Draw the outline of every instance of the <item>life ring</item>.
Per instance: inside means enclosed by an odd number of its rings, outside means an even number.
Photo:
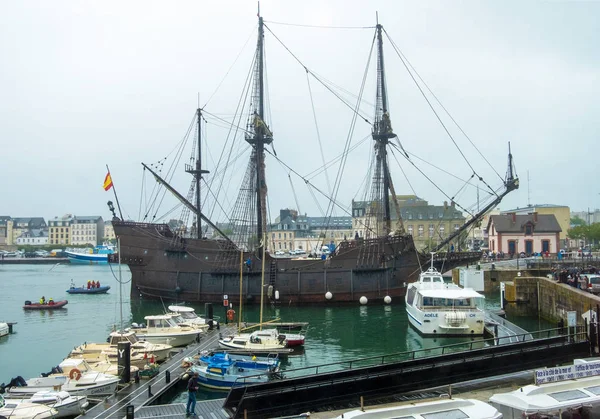
[[[81,376],[82,376],[81,371],[76,368],[75,368],[71,370],[69,374],[70,379],[75,379],[76,381],[80,380]]]
[[[235,311],[231,309],[227,311],[227,319],[230,321],[234,321]]]

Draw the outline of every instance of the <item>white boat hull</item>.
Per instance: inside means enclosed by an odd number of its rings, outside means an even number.
[[[140,332],[136,332],[139,339],[145,341],[156,344],[165,344],[170,345],[174,347],[186,346],[196,341],[200,331],[195,331],[191,332],[178,334],[140,334]]]
[[[9,334],[9,328],[7,323],[1,322],[0,323],[0,338]]]
[[[447,318],[455,315],[456,311],[441,311],[429,312],[423,311],[411,306],[407,306],[407,313],[410,324],[420,333],[427,336],[480,336],[484,334],[484,323],[485,315],[483,311],[457,312],[465,315],[464,321],[456,325],[452,325],[448,323]]]
[[[68,379],[70,378],[59,376],[52,377],[40,377],[27,380],[27,386],[21,387],[11,387],[8,391],[11,397],[33,396],[37,392],[43,390],[54,390],[58,389],[69,392],[72,396],[106,396],[114,394],[117,389],[119,378],[115,377],[106,379],[98,380],[94,382],[87,382],[83,379],[79,381]]]

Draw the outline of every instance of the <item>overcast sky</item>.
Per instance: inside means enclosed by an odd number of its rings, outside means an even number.
[[[600,141],[600,48],[598,27],[600,2],[468,1],[286,1],[262,0],[261,13],[267,23],[266,40],[269,117],[276,155],[304,176],[341,153],[350,129],[353,114],[300,66],[275,38],[274,33],[308,68],[346,90],[358,95],[373,37],[376,12],[390,37],[501,177],[506,173],[507,143],[511,143],[521,187],[502,201],[501,208],[551,203],[571,206],[572,211],[600,208],[600,188],[596,187]],[[126,219],[139,219],[142,183],[151,188],[153,179],[143,179],[141,162],[152,163],[170,154],[184,135],[200,100],[207,112],[230,119],[238,102],[256,43],[256,1],[67,1],[0,1],[0,104],[1,184],[0,215],[54,217],[66,214],[110,216],[105,202],[114,196],[101,188],[109,164]],[[416,158],[426,159],[465,180],[473,173],[428,108],[386,37],[384,41],[391,117],[396,134],[417,165],[427,167]],[[292,192],[287,169],[270,157],[266,160],[271,218],[283,207],[300,208],[301,212],[319,217],[327,204],[294,175],[295,198]],[[396,154],[405,174],[392,157],[393,180],[397,195],[414,193],[436,205],[448,198]],[[337,200],[349,206],[352,199],[359,199],[372,145],[370,138],[349,155]],[[445,122],[476,172],[495,188],[500,179],[445,117]],[[475,187],[462,188],[462,182],[438,171],[435,183],[466,207],[476,202]],[[208,117],[205,168],[211,170],[228,133]],[[370,65],[361,109],[372,122],[375,75]],[[233,176],[222,200],[225,208],[234,201],[239,180]],[[370,134],[369,124],[358,121],[352,137],[353,145]],[[190,184],[184,172],[172,180],[185,196]],[[310,179],[322,190],[328,190],[325,174]],[[166,200],[158,214],[163,216],[176,202]],[[333,184],[339,165],[334,165],[327,174]],[[321,26],[370,27],[366,29],[334,29]],[[237,163],[243,173],[248,149]],[[316,127],[324,150],[321,156]],[[279,23],[319,26],[315,27],[283,25]]]

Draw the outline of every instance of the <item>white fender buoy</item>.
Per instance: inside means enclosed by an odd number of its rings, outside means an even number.
[[[386,296],[384,297],[384,301],[386,304],[390,304],[392,300],[390,296]]]
[[[327,300],[331,300],[333,296],[333,294],[332,293],[328,291],[327,293],[326,291],[325,297]]]
[[[278,300],[279,300],[280,297],[279,290],[275,290],[275,299]]]
[[[368,303],[368,300],[366,296],[362,296],[359,301],[360,301],[360,304],[364,305]]]

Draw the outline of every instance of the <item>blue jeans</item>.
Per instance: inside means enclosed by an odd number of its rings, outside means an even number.
[[[196,401],[196,392],[194,391],[188,391],[188,400],[186,409],[186,413],[189,414],[193,414],[195,413]]]

